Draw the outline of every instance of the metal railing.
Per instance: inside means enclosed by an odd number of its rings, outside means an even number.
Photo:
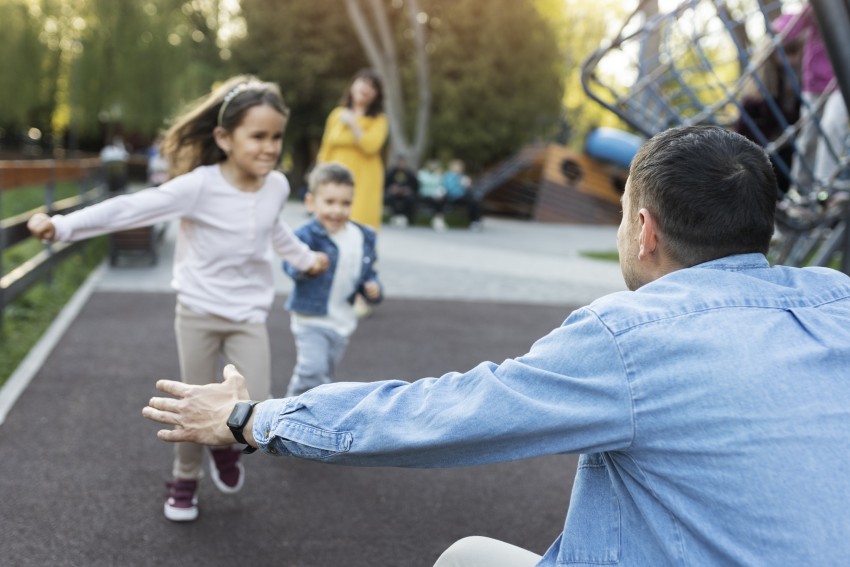
[[[847,107],[850,102],[850,0],[810,0],[811,12],[835,74],[830,84],[816,96],[804,96],[802,74],[790,41],[800,27],[805,3],[756,0],[683,0],[660,9],[659,0],[643,0],[609,43],[593,53],[583,64],[582,83],[587,94],[647,138],[674,125],[714,124],[737,129],[765,148],[783,185],[777,209],[777,229],[770,260],[789,265],[839,265],[843,272],[850,273],[850,156],[846,127],[836,140],[834,124],[822,117],[831,93],[838,92]],[[764,71],[769,65],[782,77],[785,99],[796,95],[798,107],[789,111]],[[819,169],[812,152],[803,146],[803,132],[813,133],[812,143],[822,147],[822,163],[836,163],[825,174]],[[752,93],[759,102],[758,115],[745,102],[745,96]]]
[[[59,264],[82,247],[84,243],[51,243],[34,256],[6,273],[3,264],[3,253],[11,247],[31,237],[27,224],[28,219],[37,212],[51,214],[71,212],[101,199],[103,192],[103,166],[98,158],[71,160],[18,160],[0,161],[0,234],[0,305],[0,324],[2,324],[4,309],[34,284],[50,276]],[[3,196],[21,187],[42,187],[44,191],[44,206],[3,219]],[[78,195],[59,200],[55,199],[57,182],[76,182]]]

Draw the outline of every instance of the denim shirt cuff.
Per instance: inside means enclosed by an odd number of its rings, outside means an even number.
[[[254,413],[254,417],[252,429],[253,435],[259,449],[264,452],[274,455],[280,454],[271,445],[277,426],[284,415],[291,413],[298,408],[297,397],[280,399],[269,399],[256,406]]]

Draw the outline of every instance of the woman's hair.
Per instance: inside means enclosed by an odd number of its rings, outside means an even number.
[[[368,116],[376,116],[382,113],[384,109],[383,102],[383,88],[381,79],[378,73],[371,69],[363,69],[356,74],[349,83],[340,101],[340,106],[348,108],[352,108],[353,102],[351,94],[351,85],[359,79],[368,80],[376,91],[376,96],[372,102],[367,108],[365,114]]]
[[[229,132],[233,131],[242,121],[246,112],[254,106],[267,105],[275,109],[284,116],[288,116],[288,110],[285,105],[279,88],[276,84],[262,81],[252,75],[241,75],[229,79],[216,88],[208,95],[194,102],[184,114],[176,118],[165,134],[161,147],[162,155],[168,158],[170,173],[173,177],[188,172],[201,165],[211,165],[225,160],[227,156],[216,143],[214,135],[215,128],[219,127]]]

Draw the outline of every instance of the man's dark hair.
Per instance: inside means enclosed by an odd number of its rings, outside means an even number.
[[[775,198],[777,188],[775,175],[768,157],[762,148],[740,135],[717,126],[692,126],[671,129],[658,134],[643,144],[632,161],[629,180],[631,213],[645,207],[657,222],[661,244],[674,260],[686,267],[730,255],[746,253],[766,253],[774,230]]]

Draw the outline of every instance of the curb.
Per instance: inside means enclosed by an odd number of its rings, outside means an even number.
[[[0,426],[4,423],[6,416],[44,362],[87,301],[95,288],[98,280],[100,280],[107,269],[107,262],[104,261],[92,271],[70,300],[63,308],[50,326],[21,362],[6,382],[0,389]]]

